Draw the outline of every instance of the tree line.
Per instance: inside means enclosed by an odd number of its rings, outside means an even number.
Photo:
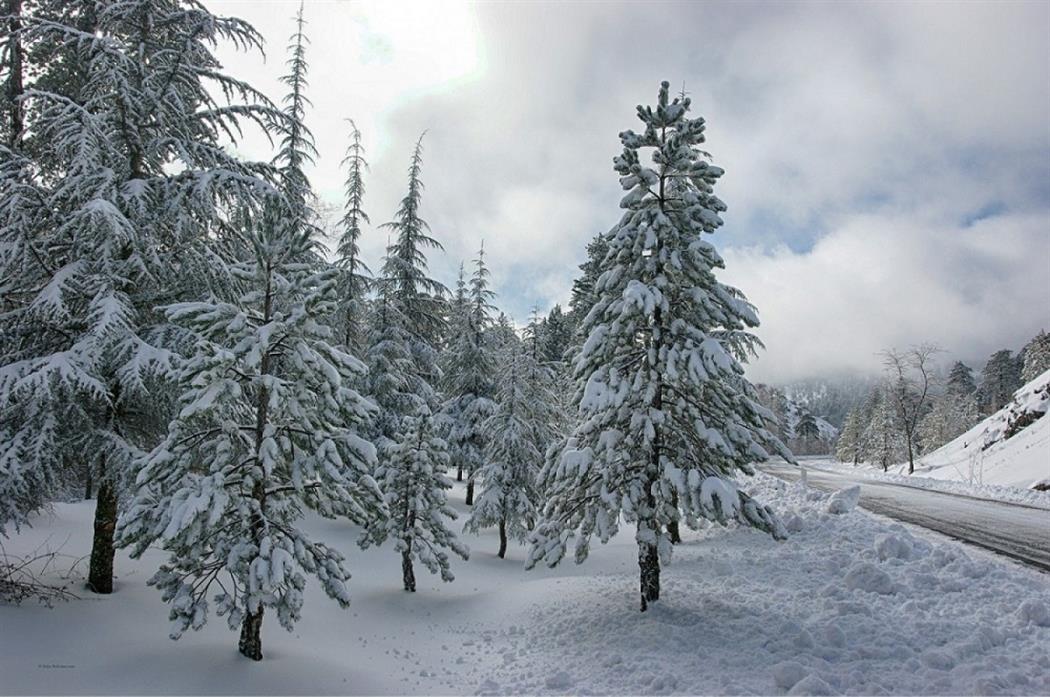
[[[843,462],[874,464],[887,471],[891,465],[908,461],[908,473],[913,473],[915,457],[932,452],[969,430],[984,418],[1004,407],[1018,389],[1050,368],[1050,334],[1040,330],[1016,355],[1007,349],[998,350],[991,355],[976,378],[972,369],[960,360],[953,363],[945,375],[938,375],[932,363],[938,348],[930,346],[919,346],[906,351],[888,351],[883,354],[887,370],[884,380],[874,386],[861,401],[848,412],[836,445],[836,458]]]

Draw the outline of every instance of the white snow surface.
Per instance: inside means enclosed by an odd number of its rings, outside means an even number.
[[[70,584],[82,597],[50,609],[30,603],[0,607],[0,693],[278,694],[1050,694],[1050,577],[929,533],[880,520],[858,509],[830,515],[828,495],[761,474],[740,484],[790,522],[791,538],[779,543],[759,532],[734,525],[687,533],[664,572],[662,599],[639,614],[634,530],[625,529],[607,545],[596,545],[586,563],[524,572],[525,549],[512,544],[506,560],[497,559],[495,535],[465,536],[472,549],[471,561],[455,564],[456,581],[447,585],[418,568],[419,593],[401,591],[399,557],[388,547],[363,551],[354,544],[359,530],[345,523],[310,518],[304,526],[312,535],[336,545],[350,557],[352,605],[343,612],[314,584],[307,586],[303,618],[289,635],[268,615],[263,630],[265,660],[256,664],[236,654],[236,637],[219,617],[175,643],[168,639],[167,612],[156,590],[144,585],[164,554],[150,549],[139,562],[117,554],[117,593],[95,597]],[[68,563],[88,550],[93,502],[59,505],[3,544],[10,555],[41,549],[60,549]],[[463,489],[459,484],[449,497],[462,512]]]

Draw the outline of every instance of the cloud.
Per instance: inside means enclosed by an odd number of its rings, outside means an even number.
[[[753,247],[726,250],[723,280],[741,289],[758,308],[762,324],[757,332],[767,348],[748,370],[753,379],[784,381],[824,375],[857,372],[871,373],[879,369],[878,351],[930,341],[947,350],[952,360],[962,359],[978,370],[991,352],[1004,347],[1016,350],[1041,329],[1050,327],[1050,213],[989,217],[966,227],[904,217],[869,215],[854,217],[819,240],[810,251],[799,253],[782,246],[770,251]]]
[[[1050,298],[1035,266],[1050,267],[1046,222],[1050,212],[1050,63],[1047,59],[1050,4],[1036,2],[902,3],[514,3],[464,5],[447,26],[412,3],[395,3],[389,11],[344,3],[307,3],[313,110],[307,117],[322,153],[311,179],[324,198],[338,203],[341,193],[339,162],[346,144],[345,115],[361,124],[372,164],[365,206],[376,226],[389,219],[403,193],[410,148],[426,128],[423,213],[447,251],[431,257],[431,268],[447,284],[484,238],[501,306],[517,319],[566,299],[587,241],[619,220],[619,184],[611,166],[620,131],[637,126],[633,105],[653,102],[660,79],[685,86],[708,125],[708,148],[726,173],[717,191],[727,204],[726,226],[713,237],[736,275],[743,260],[763,273],[738,277],[763,313],[769,350],[754,370],[775,381],[826,367],[861,368],[882,346],[936,339],[955,352],[978,359],[988,346],[1015,346],[1045,319]],[[283,91],[275,77],[296,4],[218,4],[257,23],[269,41],[268,65],[232,57],[231,69],[277,98]],[[811,317],[814,297],[841,323],[831,336],[843,344],[822,357],[808,336],[789,341],[791,325],[826,328]],[[387,235],[373,228],[361,243],[375,269]],[[428,56],[444,47],[455,60],[438,76]],[[930,315],[927,323],[912,318],[918,305]],[[380,45],[382,60],[360,57]],[[1029,299],[1000,313],[1001,302]],[[786,277],[793,286],[767,296]],[[265,142],[245,145],[266,155]]]

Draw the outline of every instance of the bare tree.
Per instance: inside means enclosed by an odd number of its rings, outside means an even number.
[[[914,472],[914,456],[916,435],[919,421],[927,401],[933,377],[932,372],[932,357],[942,350],[934,344],[922,344],[903,351],[889,349],[881,353],[886,371],[890,379],[890,385],[887,394],[896,409],[907,449],[910,475]]]

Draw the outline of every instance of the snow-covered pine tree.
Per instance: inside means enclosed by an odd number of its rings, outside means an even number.
[[[841,462],[851,462],[855,467],[860,460],[863,450],[863,432],[864,426],[860,406],[855,406],[850,410],[839,434],[836,446],[836,458]]]
[[[455,520],[458,514],[448,505],[446,493],[453,485],[447,477],[448,459],[446,442],[434,433],[433,420],[426,405],[421,405],[421,413],[401,419],[403,438],[388,448],[376,472],[376,477],[384,493],[390,516],[368,526],[360,543],[362,548],[382,544],[388,537],[396,540],[394,550],[401,554],[404,590],[411,592],[417,591],[412,559],[418,560],[432,573],[439,573],[443,581],[455,580],[450,567],[449,551],[465,560],[469,558],[469,550],[447,526],[446,520]]]
[[[242,20],[215,16],[202,8],[165,0],[98,4],[87,1],[33,5],[40,13],[25,16],[22,35],[34,56],[33,80],[23,92],[32,159],[6,163],[0,172],[3,297],[11,299],[0,320],[3,352],[0,385],[0,500],[9,500],[8,492],[47,488],[65,461],[88,464],[99,487],[88,583],[97,592],[111,592],[118,498],[129,465],[161,438],[168,416],[163,385],[175,342],[155,307],[223,287],[226,280],[215,261],[231,229],[227,212],[235,207],[253,207],[272,189],[270,168],[231,157],[219,139],[236,137],[241,119],[252,119],[269,128],[281,116],[271,103],[247,84],[223,74],[211,50],[223,40],[248,49],[260,46],[260,36]],[[215,101],[220,94],[233,102]]]
[[[336,264],[343,272],[340,291],[343,298],[339,321],[343,326],[343,342],[349,351],[363,350],[364,340],[360,330],[366,319],[364,315],[365,298],[370,288],[370,271],[361,258],[360,243],[362,225],[371,222],[363,209],[363,201],[365,192],[364,173],[368,168],[360,133],[353,120],[348,118],[351,129],[351,142],[342,163],[347,169],[345,188],[346,201],[341,222],[343,230],[336,252]]]
[[[336,310],[338,273],[334,268],[315,270],[317,229],[312,220],[312,192],[302,169],[314,147],[303,123],[305,75],[303,20],[300,6],[289,64],[293,72],[283,80],[292,88],[281,120],[280,195],[269,197],[257,216],[240,210],[251,254],[229,267],[244,292],[232,302],[217,300],[171,304],[165,309],[168,320],[186,327],[198,338],[194,352],[181,368],[182,408],[169,427],[167,438],[142,460],[133,501],[120,522],[119,536],[136,557],[158,541],[171,557],[150,580],[171,604],[172,638],[177,638],[188,628],[200,629],[207,620],[209,591],[218,584],[217,614],[227,615],[230,629],[240,628],[239,652],[255,661],[262,658],[261,627],[266,606],[275,608],[281,625],[291,631],[302,606],[307,573],[317,577],[326,593],[344,607],[349,603],[348,572],[338,551],[311,539],[296,525],[308,508],[325,517],[345,517],[363,526],[385,513],[382,495],[370,474],[376,449],[359,434],[375,406],[348,387],[365,366],[337,347],[338,336],[322,321]]]
[[[888,471],[889,466],[898,462],[905,456],[905,447],[897,419],[897,411],[892,398],[887,394],[889,386],[877,389],[870,420],[865,429],[863,437],[864,447],[864,460],[881,467],[884,471]]]
[[[494,395],[496,366],[490,331],[493,292],[489,289],[489,272],[484,262],[483,245],[474,263],[474,268],[466,294],[465,313],[459,321],[463,323],[451,340],[447,355],[446,401],[443,408],[448,430],[448,439],[451,455],[458,471],[462,470],[467,476],[466,504],[472,506],[475,487],[473,475],[482,466],[486,441],[484,423],[495,411]]]
[[[1022,384],[1027,383],[1034,379],[1050,368],[1050,335],[1045,330],[1039,332],[1023,349],[1024,358],[1021,379]]]
[[[960,361],[956,361],[953,365],[949,372],[945,388],[946,393],[954,395],[958,397],[966,397],[971,396],[977,391],[977,386],[973,376],[973,372],[967,365]]]
[[[427,250],[432,249],[443,251],[442,245],[431,235],[429,225],[419,216],[423,186],[421,177],[423,133],[415,145],[409,169],[408,191],[400,203],[393,220],[380,226],[391,231],[395,238],[387,251],[382,272],[385,282],[390,284],[391,301],[396,304],[412,341],[411,350],[420,375],[433,386],[440,376],[435,350],[444,332],[446,287],[428,275]]]
[[[987,414],[993,413],[1007,404],[1011,399],[1015,391],[1021,387],[1021,365],[1008,348],[996,352],[989,358],[982,371],[978,391],[978,404],[980,409]]]
[[[475,532],[486,527],[498,526],[500,540],[498,558],[504,558],[509,537],[523,542],[534,525],[541,502],[537,485],[538,475],[543,463],[544,442],[552,415],[540,389],[539,367],[522,344],[512,347],[503,354],[497,396],[497,410],[483,425],[487,438],[483,465],[474,475],[480,483],[480,493],[465,528]]]
[[[609,249],[609,245],[606,235],[599,233],[588,242],[586,249],[587,259],[579,266],[580,274],[573,282],[571,294],[569,315],[577,328],[581,328],[588,313],[598,299],[596,292],[596,284],[601,273],[606,267],[605,257]]]
[[[254,258],[235,264],[232,270],[248,289],[236,302],[194,302],[168,306],[167,316],[200,336],[195,351],[182,369],[181,382],[186,388],[177,418],[171,423],[167,438],[144,459],[133,503],[120,522],[120,538],[136,558],[157,543],[171,554],[151,581],[171,604],[172,638],[178,638],[187,628],[199,629],[206,623],[212,586],[222,589],[215,599],[217,614],[226,616],[231,629],[241,628],[239,649],[246,657],[261,660],[261,627],[265,607],[274,607],[281,625],[290,630],[299,617],[307,573],[317,577],[326,593],[344,607],[350,602],[346,583],[350,575],[338,550],[310,539],[297,525],[307,508],[325,517],[344,517],[364,526],[385,513],[382,496],[370,473],[376,457],[372,443],[358,435],[375,407],[348,386],[365,367],[337,346],[338,337],[320,320],[336,309],[338,273],[333,269],[316,272],[300,260],[312,252],[308,228],[293,233],[289,227],[264,220],[253,233]]]
[[[455,395],[446,399],[436,420],[449,446],[451,460],[456,466],[456,481],[463,481],[464,470],[462,457],[457,455],[451,436],[452,431],[461,420],[463,409],[470,401],[469,395],[457,395],[459,376],[457,367],[459,359],[457,352],[452,350],[460,339],[469,334],[469,312],[464,264],[460,262],[455,291],[449,301],[447,316],[448,330],[448,338],[442,354],[441,366],[442,370],[442,390],[445,395]]]
[[[753,308],[738,291],[719,282],[713,273],[724,264],[712,245],[701,238],[721,226],[724,205],[712,192],[722,170],[709,164],[696,146],[704,141],[704,120],[688,118],[689,98],[668,100],[668,82],[663,82],[656,107],[638,107],[637,114],[646,127],[641,135],[629,130],[619,134],[625,150],[614,162],[626,195],[620,205],[627,211],[607,239],[610,248],[595,288],[597,300],[583,323],[587,338],[575,366],[580,393],[580,420],[561,454],[542,519],[532,537],[527,569],[541,562],[553,566],[562,559],[573,536],[577,563],[586,559],[593,535],[606,543],[618,530],[621,518],[636,524],[642,610],[659,598],[661,557],[666,563],[671,552],[666,526],[681,521],[694,528],[701,518],[722,521],[733,519],[782,537],[785,531],[771,511],[738,489],[731,478],[737,472],[752,472],[751,463],[766,458],[770,449],[791,456],[763,424],[769,413],[759,405],[740,365],[758,341],[745,330],[759,323]],[[641,164],[640,150],[652,148],[654,168]]]
[[[538,334],[544,361],[564,365],[568,364],[567,354],[573,342],[574,328],[571,315],[565,314],[560,305],[555,304],[544,319],[541,330]]]

